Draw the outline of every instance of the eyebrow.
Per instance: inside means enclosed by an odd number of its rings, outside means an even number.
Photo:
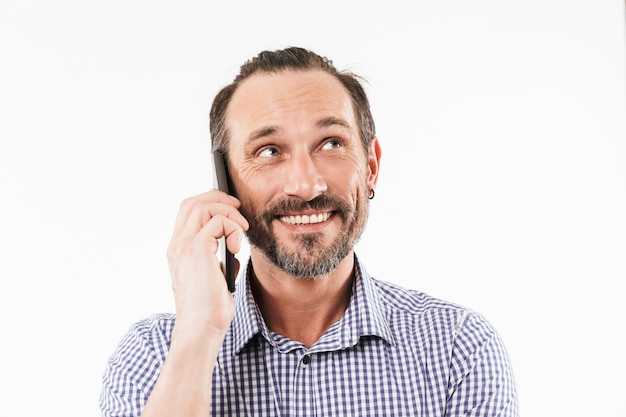
[[[276,127],[272,126],[268,127],[265,127],[258,130],[252,132],[248,137],[248,142],[251,142],[264,137],[270,136],[274,134],[280,130]]]
[[[318,127],[328,127],[337,125],[345,128],[350,129],[350,127],[349,123],[342,119],[335,117],[330,116],[332,117],[327,117],[320,120],[316,123],[317,128]]]
[[[334,126],[340,126],[347,129],[351,128],[350,124],[344,120],[336,117],[331,116],[318,120],[314,125],[319,128],[324,128]],[[248,143],[265,137],[271,136],[276,133],[281,129],[275,126],[269,126],[257,130],[252,132],[248,137]]]
[[[322,128],[334,126],[340,126],[349,130],[350,130],[350,124],[344,120],[337,117],[330,116],[319,120],[315,123],[315,127]],[[276,126],[268,126],[260,129],[256,130],[249,135],[247,142],[253,142],[256,140],[271,136],[281,130]]]

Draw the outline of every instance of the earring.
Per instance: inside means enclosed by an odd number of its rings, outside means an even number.
[[[370,188],[369,200],[372,200],[374,198],[375,194],[373,187],[371,190]]]

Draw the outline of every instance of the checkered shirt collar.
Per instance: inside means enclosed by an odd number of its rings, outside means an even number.
[[[361,337],[380,337],[392,346],[395,340],[389,327],[389,318],[385,312],[380,295],[373,280],[355,255],[355,276],[352,295],[348,308],[342,318],[330,328],[312,348],[319,344],[324,346],[325,350],[346,349],[356,345]],[[246,271],[238,281],[235,296],[235,318],[231,326],[233,341],[233,354],[239,354],[257,335],[261,335],[267,339],[270,344],[276,345],[271,332],[267,327],[253,296],[250,286],[250,278],[252,271],[252,265],[249,260]]]

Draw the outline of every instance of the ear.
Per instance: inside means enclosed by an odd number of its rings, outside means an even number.
[[[367,184],[370,189],[374,189],[377,183],[379,172],[380,163],[382,152],[379,141],[377,137],[373,137],[369,147],[368,164],[368,175]]]

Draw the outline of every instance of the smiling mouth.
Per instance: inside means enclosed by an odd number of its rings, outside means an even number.
[[[314,224],[320,223],[324,222],[330,218],[333,212],[326,212],[322,213],[308,215],[298,215],[280,216],[279,220],[283,222],[291,225]]]

